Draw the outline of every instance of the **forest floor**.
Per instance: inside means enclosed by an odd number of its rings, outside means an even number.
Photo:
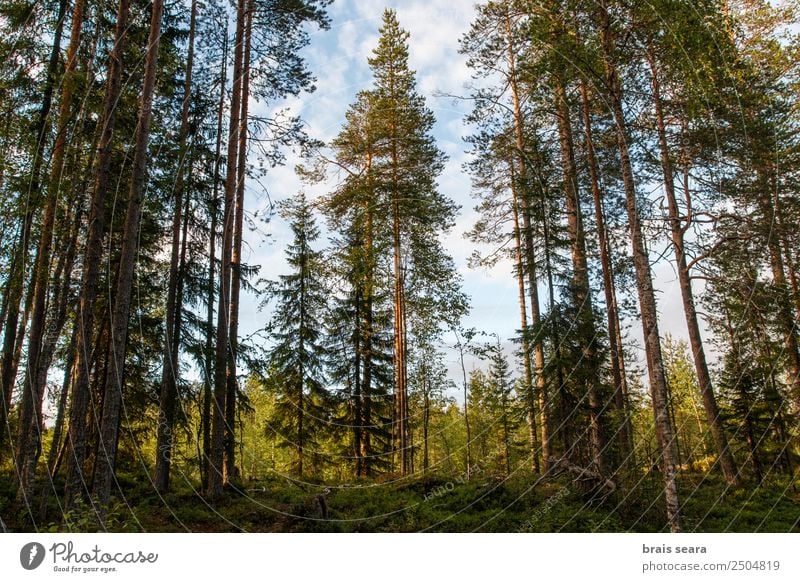
[[[604,497],[597,492],[579,490],[568,478],[537,483],[533,474],[516,474],[510,480],[481,474],[470,479],[432,475],[404,479],[372,481],[343,484],[299,484],[279,475],[231,488],[217,501],[210,504],[186,482],[173,484],[174,491],[162,497],[156,494],[148,480],[122,474],[119,479],[126,498],[113,501],[106,524],[108,531],[147,532],[638,532],[665,532],[663,506],[656,478],[640,479],[636,488],[621,487]],[[681,474],[682,511],[685,531],[708,532],[800,532],[800,481],[775,480],[754,488],[752,483],[729,489],[717,475]],[[8,474],[0,476],[0,514],[10,531],[99,531],[89,506],[79,506],[64,517],[51,494],[46,516],[33,525],[25,508],[13,503],[13,485]]]

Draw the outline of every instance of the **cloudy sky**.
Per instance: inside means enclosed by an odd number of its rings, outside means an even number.
[[[491,270],[472,270],[467,267],[467,259],[475,248],[462,235],[475,221],[470,181],[462,166],[467,159],[463,137],[470,132],[462,121],[470,107],[469,102],[451,97],[469,95],[470,72],[458,50],[458,40],[468,29],[474,14],[472,2],[460,0],[420,0],[380,3],[351,0],[336,0],[330,8],[331,30],[314,32],[304,55],[317,79],[317,91],[310,95],[303,95],[284,104],[302,116],[310,136],[326,141],[336,135],[344,120],[344,113],[358,91],[370,87],[371,76],[367,60],[377,43],[382,14],[385,7],[396,9],[400,25],[410,32],[410,63],[417,73],[418,87],[437,119],[434,133],[439,145],[450,158],[439,182],[441,191],[462,207],[455,229],[447,237],[445,242],[464,279],[464,291],[471,297],[472,310],[466,324],[508,340],[519,326],[516,284],[509,264],[499,264]],[[283,252],[291,237],[287,227],[277,216],[257,233],[250,233],[244,261],[262,265],[262,276],[272,278],[285,271]],[[260,182],[250,181],[248,208],[262,215],[270,204],[289,197],[303,187],[312,197],[325,189],[303,186],[293,170],[298,159],[289,153],[287,165],[271,170]],[[655,267],[662,330],[682,338],[686,335],[675,274],[667,263]],[[252,333],[264,326],[270,314],[258,310],[253,299],[243,304],[243,334]],[[631,339],[641,337],[637,330],[632,329]],[[252,104],[256,111],[263,110],[263,105]],[[452,370],[456,362],[452,354]]]

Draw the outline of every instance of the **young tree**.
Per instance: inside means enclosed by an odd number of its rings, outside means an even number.
[[[328,292],[321,277],[324,267],[322,254],[312,248],[319,236],[311,205],[302,192],[284,206],[283,216],[290,224],[294,238],[292,244],[286,249],[286,258],[291,272],[281,277],[270,286],[269,294],[275,301],[275,312],[267,328],[275,344],[269,353],[268,366],[271,382],[278,394],[275,418],[270,422],[273,428],[288,446],[294,447],[296,454],[296,472],[299,478],[304,476],[304,458],[318,454],[320,436],[326,428],[330,412],[330,395],[325,387],[323,322]]]

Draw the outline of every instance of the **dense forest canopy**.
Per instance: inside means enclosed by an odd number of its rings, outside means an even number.
[[[415,33],[393,8],[368,21],[370,42],[363,44],[352,3],[327,0],[182,0],[173,3],[88,0],[0,0],[0,530],[509,531],[796,531],[799,526],[800,282],[800,156],[800,3],[729,0],[495,0],[474,5],[463,31],[442,22],[439,38],[470,82],[435,92],[415,66]],[[360,64],[350,73],[339,62],[317,80],[328,54],[347,43]],[[467,284],[477,271],[503,285],[482,289]],[[454,146],[441,138],[454,132],[463,140]]]

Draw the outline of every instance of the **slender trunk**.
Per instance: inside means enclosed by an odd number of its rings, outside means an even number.
[[[649,50],[647,56],[650,67],[658,137],[665,192],[667,197],[670,228],[684,311],[692,353],[706,417],[714,442],[721,470],[727,482],[732,485],[738,484],[738,471],[731,453],[714,393],[698,321],[692,287],[691,276],[686,258],[684,233],[690,226],[688,219],[685,227],[678,207],[674,184],[674,172],[667,139],[658,73],[654,55]],[[689,199],[690,194],[687,190],[684,195]],[[688,183],[683,185],[688,188]]]
[[[519,214],[519,197],[517,193],[515,171],[512,163],[510,170],[512,178],[512,209],[514,228],[515,250],[515,264],[518,286],[523,355],[525,391],[526,402],[528,409],[529,435],[532,451],[532,470],[537,473],[540,471],[536,419],[536,395],[533,388],[533,374],[531,362],[530,333],[527,316],[524,274],[525,274]],[[547,426],[543,424],[542,429],[543,442],[548,435]],[[546,468],[549,463],[549,452],[542,457]],[[538,374],[537,379],[543,376]],[[536,393],[542,393],[538,389]]]
[[[408,434],[407,426],[406,405],[405,361],[404,326],[405,315],[404,313],[403,280],[401,260],[401,247],[399,207],[399,202],[395,200],[393,204],[393,241],[394,249],[393,253],[394,281],[394,333],[396,409],[397,447],[400,453],[401,473],[406,476],[410,469],[410,463],[407,438]]]
[[[203,450],[201,469],[203,490],[207,490],[212,446],[211,437],[212,389],[215,376],[214,371],[214,323],[216,240],[219,204],[219,193],[222,137],[227,65],[228,43],[227,26],[224,31],[223,48],[220,71],[220,91],[217,115],[216,142],[215,150],[212,199],[210,206],[211,221],[209,233],[209,270],[207,294],[205,373],[203,396],[202,432]]]
[[[458,341],[457,346],[459,350],[460,362],[463,381],[464,407],[464,414],[466,434],[466,475],[468,481],[471,476],[472,461],[471,454],[471,434],[469,420],[469,401],[468,384],[464,359],[464,346],[463,341],[456,330],[456,336]]]
[[[230,321],[229,341],[231,353],[227,373],[226,401],[225,410],[226,423],[225,446],[225,473],[229,481],[235,474],[235,422],[238,384],[237,377],[238,335],[241,278],[241,269],[247,152],[250,62],[252,27],[254,8],[253,0],[249,0],[245,30],[245,42],[242,65],[242,88],[240,122],[238,136],[239,141],[236,189],[236,203],[231,270]]]
[[[222,240],[217,329],[215,352],[213,410],[211,433],[211,453],[207,481],[207,495],[213,498],[220,496],[226,477],[224,470],[225,432],[225,410],[227,387],[230,300],[231,284],[231,258],[233,242],[234,211],[238,169],[237,160],[239,141],[238,137],[242,90],[242,67],[246,4],[245,0],[239,0],[237,5],[236,28],[234,44],[234,65],[227,151],[227,161],[225,185],[225,197],[222,230]]]
[[[517,171],[511,163],[511,184],[515,242],[524,366],[525,395],[528,411],[529,437],[531,448],[532,469],[536,474],[540,472],[536,418],[536,402],[537,392],[542,401],[546,400],[546,385],[543,372],[544,362],[542,345],[538,338],[534,343],[537,388],[534,392],[530,334],[528,328],[525,298],[524,263],[523,255],[527,255],[529,283],[531,287],[537,287],[534,261],[533,238],[529,219],[525,223],[525,252],[523,253],[519,218],[520,211],[527,202],[527,194],[524,190],[526,182],[527,167],[523,137],[524,127],[517,82],[516,55],[510,16],[506,16],[506,28],[508,49],[509,81],[513,105]],[[542,437],[542,461],[546,471],[549,465],[550,450],[549,443],[549,423],[546,407],[540,408]],[[534,327],[538,329],[538,289],[531,288],[531,302],[536,302]],[[518,184],[522,185],[523,192],[519,192]]]
[[[674,453],[673,430],[669,417],[668,404],[668,390],[665,378],[658,325],[658,317],[649,259],[645,244],[639,212],[633,173],[628,146],[627,130],[622,103],[622,88],[614,58],[616,40],[613,36],[612,26],[606,0],[599,0],[598,7],[599,25],[607,85],[613,113],[624,187],[644,339],[644,343],[650,387],[658,452],[661,460],[667,518],[672,532],[678,532],[682,530]]]
[[[355,311],[353,320],[355,324],[354,337],[354,364],[351,399],[354,423],[353,432],[353,449],[355,460],[355,473],[358,478],[364,475],[364,458],[362,454],[362,436],[364,428],[362,414],[362,392],[361,388],[362,376],[362,316],[362,294],[359,288],[355,295]]]
[[[552,261],[552,247],[549,221],[546,210],[546,202],[547,198],[546,187],[541,176],[536,176],[541,190],[539,200],[540,210],[542,218],[543,254],[545,261],[545,273],[548,291],[548,309],[551,315],[555,312],[555,290]],[[554,371],[556,376],[555,383],[558,400],[560,417],[557,422],[556,432],[564,452],[569,451],[572,447],[573,438],[568,425],[564,421],[568,416],[566,405],[566,389],[562,366],[557,364]],[[553,352],[553,358],[558,362],[561,358],[561,341],[560,334],[556,326],[551,325],[548,330]],[[543,398],[540,393],[540,408],[544,409],[550,406],[550,398]],[[526,209],[524,216],[530,214],[530,209]],[[532,301],[532,311],[534,311]],[[549,470],[549,466],[545,470]]]
[[[26,255],[34,211],[38,206],[40,186],[40,177],[47,141],[49,120],[59,60],[66,11],[68,6],[67,0],[59,0],[56,24],[53,34],[53,42],[48,62],[45,83],[42,92],[42,101],[34,131],[37,137],[33,160],[29,191],[29,207],[22,219],[20,242],[12,259],[3,299],[4,304],[0,321],[4,322],[4,340],[0,365],[0,434],[0,459],[6,432],[6,421],[12,398],[15,374],[12,375],[12,363],[14,347],[17,343],[17,328],[24,275],[24,259]]]
[[[53,435],[47,461],[48,473],[51,477],[55,475],[55,469],[57,457],[61,447],[65,421],[66,417],[70,383],[70,374],[65,372],[56,416],[56,420],[53,431]],[[65,362],[65,370],[70,370],[74,361],[77,336],[77,326],[74,326],[72,332]]]
[[[179,283],[179,253],[181,245],[181,230],[183,206],[185,162],[187,155],[187,138],[189,130],[189,115],[192,93],[192,82],[197,4],[196,0],[192,0],[190,18],[189,34],[180,126],[178,140],[178,156],[179,160],[174,191],[174,202],[172,228],[172,242],[166,304],[166,318],[159,412],[156,455],[155,482],[156,490],[162,493],[168,490],[169,484],[171,456],[174,439],[173,435],[179,368],[179,353],[180,337],[177,331],[182,308],[176,301],[177,291]]]
[[[606,474],[605,451],[605,438],[602,422],[602,413],[605,407],[599,394],[595,339],[596,335],[586,253],[585,234],[580,204],[574,148],[569,106],[565,87],[561,78],[556,75],[554,79],[558,130],[561,153],[567,217],[567,229],[571,244],[571,254],[573,269],[572,285],[577,306],[577,331],[583,359],[587,367],[586,378],[586,393],[589,407],[590,423],[589,435],[592,461],[598,474]]]
[[[366,266],[364,275],[363,302],[364,315],[363,344],[363,378],[360,389],[361,393],[360,407],[361,417],[360,442],[360,450],[359,454],[363,468],[363,475],[368,476],[372,475],[371,463],[371,428],[372,406],[371,393],[373,370],[373,348],[374,304],[373,300],[374,280],[373,209],[370,203],[364,205],[365,217],[365,226],[364,253]],[[367,175],[369,180],[372,161],[372,156],[370,152],[367,162]]]
[[[95,167],[94,190],[92,195],[78,313],[76,319],[78,330],[76,342],[76,356],[72,372],[67,457],[68,461],[65,491],[65,505],[69,508],[81,491],[87,491],[83,467],[86,456],[86,416],[90,399],[89,376],[92,358],[91,351],[96,301],[105,227],[105,200],[110,181],[112,145],[118,100],[121,92],[124,46],[128,23],[130,0],[119,0],[115,30],[115,43],[109,56],[106,87],[100,124],[101,130]]]
[[[102,508],[108,503],[114,476],[124,381],[124,369],[133,281],[138,246],[142,207],[147,176],[149,136],[157,69],[158,53],[164,4],[163,0],[153,0],[139,116],[133,155],[131,184],[124,226],[119,268],[110,327],[110,360],[104,388],[103,411],[101,421],[101,442],[95,469],[93,489]]]
[[[28,356],[21,405],[18,443],[17,466],[20,481],[19,498],[27,500],[30,496],[35,479],[35,470],[41,450],[42,408],[45,389],[38,372],[45,333],[47,298],[50,285],[51,253],[59,195],[66,155],[68,126],[70,120],[76,79],[74,77],[77,67],[77,58],[84,18],[85,0],[77,0],[73,11],[71,32],[63,78],[61,98],[58,115],[56,136],[52,154],[51,168],[38,249],[34,263],[32,284],[33,290],[31,323],[28,335]]]
[[[599,169],[594,148],[592,130],[590,103],[587,82],[582,78],[580,85],[581,92],[587,161],[594,205],[603,280],[603,287],[606,304],[612,380],[614,387],[613,403],[616,409],[622,416],[617,436],[617,443],[622,464],[626,464],[631,451],[629,447],[631,427],[625,397],[627,391],[619,327],[619,321],[613,280],[614,276],[610,246],[606,230],[603,208],[603,196],[600,186]]]
[[[428,390],[427,379],[424,380],[425,385],[423,389],[424,394],[423,409],[423,472],[426,473],[429,468],[429,458],[428,439],[430,415],[430,400]]]

